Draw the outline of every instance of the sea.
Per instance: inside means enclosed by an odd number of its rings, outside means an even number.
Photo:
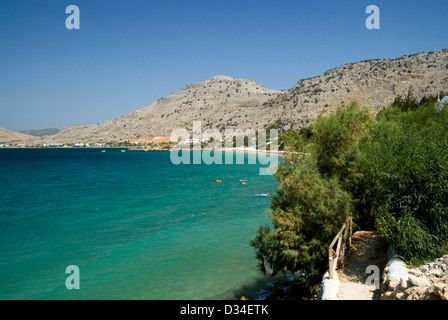
[[[169,151],[156,151],[142,152],[111,148],[103,149],[98,148],[10,149],[2,148],[0,152],[0,299],[74,300],[122,300],[221,300],[246,298],[261,299],[271,285],[279,279],[258,272],[254,249],[249,244],[260,226],[267,223],[272,198],[253,196],[262,193],[275,194],[278,181],[271,175],[260,175],[261,164],[211,164],[172,164]],[[243,185],[240,180],[248,180]]]

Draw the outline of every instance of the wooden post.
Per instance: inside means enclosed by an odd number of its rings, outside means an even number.
[[[347,244],[348,246],[349,251],[351,247],[352,228],[352,218],[350,215],[349,220],[349,232]]]
[[[334,275],[333,270],[333,261],[332,250],[333,249],[329,248],[329,278],[332,279],[333,279]]]
[[[346,247],[350,248],[351,244],[352,226],[352,217],[348,217],[346,221],[333,240],[330,245],[328,249],[329,263],[329,275],[330,279],[334,279],[335,273],[337,267],[338,261],[342,264],[344,257]],[[337,241],[337,247],[335,252],[333,248]]]

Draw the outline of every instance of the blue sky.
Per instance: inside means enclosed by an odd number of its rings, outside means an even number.
[[[100,123],[149,105],[159,98],[170,95],[186,85],[202,81],[217,75],[228,75],[235,78],[251,79],[271,89],[289,89],[300,79],[315,76],[346,63],[376,58],[392,58],[425,51],[436,51],[448,47],[448,0],[425,1],[379,0],[315,0],[311,1],[261,0],[145,0],[0,0],[0,126],[12,130],[19,130],[55,127],[61,128],[81,124]],[[80,8],[80,30],[69,30],[65,27],[66,7],[73,4]],[[380,30],[369,30],[365,27],[366,7],[372,4],[380,8]]]

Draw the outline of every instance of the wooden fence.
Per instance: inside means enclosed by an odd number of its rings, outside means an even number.
[[[349,249],[351,245],[352,227],[352,218],[350,215],[330,245],[328,250],[329,254],[329,273],[330,279],[334,279],[335,273],[338,265],[338,261],[342,265],[344,259],[345,249],[347,248]],[[333,249],[336,245],[336,250]]]

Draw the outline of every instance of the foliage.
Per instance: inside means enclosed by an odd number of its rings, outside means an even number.
[[[349,215],[353,216],[355,225],[365,230],[377,228],[390,244],[394,245],[410,263],[418,263],[439,256],[447,250],[448,228],[448,110],[436,111],[434,105],[437,98],[433,96],[424,98],[417,103],[410,90],[405,98],[397,97],[392,105],[380,112],[376,119],[366,108],[362,108],[355,102],[338,108],[335,114],[320,117],[306,129],[284,135],[279,139],[285,150],[290,152],[283,160],[276,174],[279,184],[277,193],[273,196],[269,224],[261,227],[251,245],[255,248],[260,270],[266,272],[269,267],[273,273],[284,272],[304,272],[307,277],[306,284],[310,289],[320,281],[328,260],[327,252],[329,244]]]
[[[302,272],[307,275],[305,285],[310,289],[320,281],[322,275],[327,267],[328,247],[333,238],[351,212],[351,204],[350,197],[339,185],[337,179],[324,179],[310,162],[306,160],[302,162],[289,174],[281,173],[282,181],[277,192],[273,197],[272,207],[273,211],[270,217],[272,225],[266,225],[259,228],[257,237],[250,243],[256,250],[260,270],[266,272],[266,267],[270,268],[273,274],[280,272]]]
[[[298,132],[291,132],[280,139],[290,153],[284,160],[278,170],[276,176],[279,181],[279,187],[272,200],[271,224],[261,227],[251,245],[255,248],[260,270],[266,272],[268,266],[274,274],[280,272],[301,272],[306,274],[305,284],[310,289],[319,282],[327,267],[328,255],[328,246],[346,219],[353,211],[353,203],[351,195],[340,182],[339,175],[347,175],[355,153],[352,148],[362,137],[373,117],[365,109],[361,109],[357,103],[353,102],[349,106],[339,108],[335,115],[321,117],[309,129]],[[351,176],[355,182],[356,171]]]
[[[395,246],[410,263],[417,263],[438,257],[446,250],[448,230],[448,114],[446,110],[439,113],[435,111],[433,101],[428,101],[419,106],[416,110],[403,113],[397,113],[393,120],[386,116],[380,117],[378,125],[372,133],[373,139],[363,145],[364,153],[369,155],[366,160],[376,187],[375,194],[378,203],[375,209],[377,227],[391,244]]]
[[[374,115],[366,108],[361,108],[356,101],[352,101],[348,106],[338,108],[335,114],[327,116],[319,117],[316,122],[311,125],[313,145],[314,147],[312,152],[316,157],[319,170],[323,176],[334,177],[338,178],[342,188],[350,194],[354,202],[354,210],[353,214],[355,226],[365,229],[371,229],[374,225],[371,203],[373,201],[371,192],[372,186],[368,169],[363,164],[362,159],[365,155],[360,152],[359,145],[364,139],[368,138],[373,125]]]
[[[418,103],[412,94],[411,88],[409,88],[408,92],[406,97],[404,98],[400,95],[396,97],[392,105],[392,106],[397,107],[400,111],[404,112],[414,110],[418,107]]]

